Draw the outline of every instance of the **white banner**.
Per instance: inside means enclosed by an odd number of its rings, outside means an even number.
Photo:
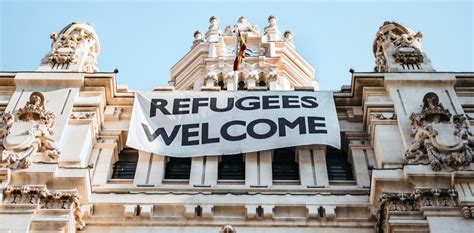
[[[141,150],[162,155],[181,157],[190,157],[208,155],[221,155],[243,153],[294,146],[317,144],[330,145],[340,149],[340,131],[332,92],[307,92],[285,91],[256,92],[238,91],[205,92],[187,91],[159,92],[144,91],[136,93],[129,130],[127,146]]]

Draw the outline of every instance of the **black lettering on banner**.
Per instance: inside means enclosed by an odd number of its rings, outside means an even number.
[[[246,126],[246,122],[245,121],[237,120],[233,120],[235,121],[230,121],[224,124],[221,128],[220,133],[223,138],[228,141],[237,141],[242,140],[246,138],[246,134],[245,133],[243,134],[234,136],[229,134],[228,130],[231,126],[236,125]]]
[[[202,137],[201,142],[203,144],[217,143],[221,140],[218,138],[209,138],[209,123],[203,123],[202,126],[202,130],[201,128],[202,133]]]
[[[298,117],[297,119],[292,122],[291,122],[284,118],[278,118],[279,136],[282,137],[286,136],[286,127],[293,129],[297,127],[298,125],[299,129],[299,134],[306,134],[306,124],[305,117]]]
[[[219,109],[217,106],[217,98],[213,97],[210,101],[210,109],[215,112],[226,112],[232,109],[234,104],[234,98],[227,98],[227,106],[224,108]]]
[[[158,109],[165,115],[170,115],[170,112],[165,108],[168,103],[167,100],[163,99],[151,99],[150,114],[150,118],[156,116],[156,110]]]
[[[268,138],[272,136],[276,133],[277,129],[277,124],[271,120],[269,119],[258,119],[249,123],[247,127],[247,131],[250,137],[257,139],[264,139]],[[255,130],[255,126],[258,124],[266,124],[270,127],[269,131],[263,134],[258,134]]]
[[[303,96],[301,99],[302,103],[301,106],[305,108],[316,108],[318,107],[317,98],[314,96]]]
[[[324,123],[317,123],[317,121],[325,121],[325,117],[313,117],[309,116],[308,119],[308,132],[311,134],[327,134],[327,130],[323,129],[318,129],[318,127],[322,128],[326,127],[326,124]]]
[[[275,95],[272,95],[268,96],[262,96],[262,109],[278,109],[280,108],[279,101],[279,96]],[[275,105],[270,105],[272,104],[277,104]]]
[[[283,108],[300,108],[299,101],[299,96],[295,96],[283,95],[282,98],[282,104]],[[292,105],[295,104],[297,105]]]
[[[192,112],[193,114],[198,113],[199,109],[199,107],[203,107],[208,106],[209,103],[203,101],[209,101],[209,98],[193,98],[192,105]]]
[[[186,124],[182,125],[182,146],[199,145],[199,140],[190,140],[191,137],[194,137],[199,136],[199,131],[189,131],[192,129],[199,128],[199,124],[197,123],[193,123],[195,124]]]
[[[245,111],[250,110],[255,110],[260,108],[260,98],[257,96],[249,96],[241,98],[236,101],[235,105],[237,108]],[[250,102],[249,101],[248,106],[244,106],[243,103],[243,102],[247,100],[258,100],[255,102]]]
[[[168,134],[164,128],[158,128],[152,135],[147,125],[142,123],[143,124],[141,124],[149,141],[150,142],[154,141],[157,137],[161,135],[162,138],[166,145],[170,145],[172,143],[176,136],[181,126],[182,125],[175,125],[170,135],[168,135]]]
[[[175,100],[174,98],[173,109],[173,115],[184,114],[189,114],[189,109],[185,110],[180,110],[183,108],[189,108],[189,106],[190,98],[176,98]],[[187,102],[189,103],[186,103]]]

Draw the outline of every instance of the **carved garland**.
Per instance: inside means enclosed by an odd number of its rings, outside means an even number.
[[[469,129],[469,124],[466,117],[461,113],[452,117],[448,110],[443,107],[439,100],[438,96],[434,93],[427,93],[423,99],[422,109],[420,113],[412,113],[410,118],[412,127],[410,136],[413,137],[413,142],[409,145],[404,157],[407,163],[415,163],[427,158],[433,171],[438,171],[445,167],[449,167],[454,170],[462,170],[469,166],[472,160],[474,142],[474,138]]]
[[[80,197],[76,190],[72,191],[62,191],[50,192],[46,187],[30,186],[7,186],[4,191],[4,200],[3,204],[25,204],[38,205],[42,209],[69,209],[73,211],[76,229],[80,230],[85,227],[81,210]]]
[[[411,193],[383,193],[379,199],[379,208],[377,214],[376,232],[381,233],[385,232],[386,228],[386,223],[389,217],[390,212],[419,211],[424,207],[456,207],[458,204],[458,196],[455,189],[439,189],[435,188],[433,189],[416,189]]]

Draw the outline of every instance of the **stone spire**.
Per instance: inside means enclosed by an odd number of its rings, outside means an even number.
[[[420,32],[415,33],[410,29],[395,22],[386,22],[379,28],[373,46],[373,50],[376,61],[376,65],[374,69],[377,72],[419,72],[434,71],[428,58],[422,49],[422,33]]]
[[[97,35],[94,29],[87,23],[79,23],[73,22],[67,26],[58,33],[51,33],[50,38],[52,39],[51,50],[43,59],[37,70],[40,71],[56,71],[87,72],[89,73],[98,71],[97,64],[97,58],[100,52],[100,43]]]

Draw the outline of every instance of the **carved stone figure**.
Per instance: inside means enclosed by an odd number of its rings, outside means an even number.
[[[100,52],[100,44],[94,29],[87,24],[83,23],[71,23],[58,33],[51,33],[50,38],[52,39],[51,50],[42,61],[42,64],[50,64],[52,69],[60,68],[61,69],[69,69],[71,65],[75,64],[79,65],[77,71],[84,72],[95,72],[98,70],[96,65],[97,61],[97,57]]]
[[[413,113],[410,117],[412,124],[411,133],[410,135],[413,139],[412,143],[409,145],[405,154],[405,160],[409,163],[415,163],[427,158],[433,170],[438,171],[447,166],[455,170],[461,170],[470,165],[472,159],[474,142],[472,134],[469,130],[469,124],[466,117],[462,115],[456,115],[452,117],[448,110],[443,107],[439,100],[438,96],[434,93],[428,93],[424,96],[422,108],[420,113]]]
[[[249,22],[247,18],[243,16],[240,16],[238,20],[237,26],[239,30],[239,31],[244,32],[252,32],[256,34],[254,35],[260,35],[260,30],[258,26],[250,23]]]
[[[415,33],[410,29],[395,22],[385,22],[378,31],[373,46],[373,51],[374,53],[376,66],[374,68],[376,72],[382,72],[403,71],[408,70],[413,71],[426,69],[426,71],[434,71],[431,67],[430,63],[426,56],[422,51],[422,38],[423,34],[420,32]]]
[[[16,113],[16,119],[14,119],[12,114],[8,113],[4,114],[4,119],[1,131],[4,136],[2,157],[0,163],[0,167],[6,167],[14,169],[25,168],[30,166],[32,158],[40,154],[45,158],[50,158],[46,162],[56,162],[60,155],[60,151],[53,137],[53,132],[52,128],[55,117],[54,113],[46,111],[44,96],[39,92],[33,92],[30,96],[29,100],[24,107],[18,109]]]

